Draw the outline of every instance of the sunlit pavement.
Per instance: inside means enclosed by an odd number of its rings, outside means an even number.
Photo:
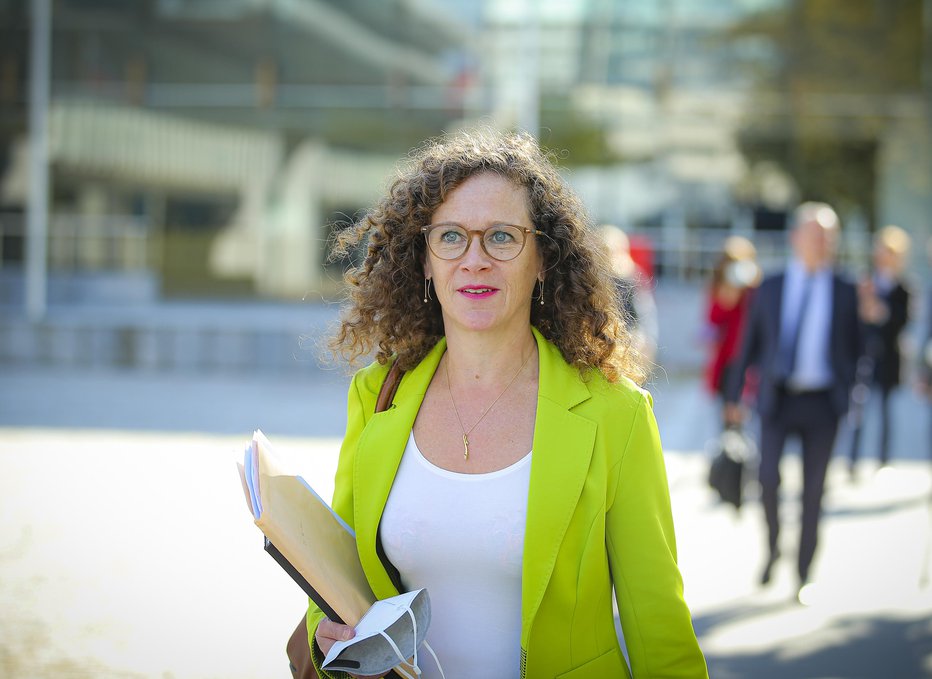
[[[794,456],[784,462],[784,496],[780,559],[768,588],[757,584],[765,555],[760,508],[755,498],[740,511],[711,502],[703,485],[704,461],[694,455],[668,456],[681,564],[697,631],[714,677],[721,679],[744,677],[866,678],[932,676],[932,588],[930,584],[930,472],[927,462],[903,462],[877,473],[866,473],[858,483],[850,483],[846,465],[836,458],[830,471],[819,550],[813,568],[813,586],[805,591],[805,606],[796,602],[796,556],[800,465]]]
[[[62,430],[2,430],[0,516],[0,676],[12,678],[51,677],[288,677],[283,643],[302,611],[302,593],[261,548],[261,535],[249,518],[234,462],[245,441],[235,437]],[[318,478],[332,477],[335,441],[281,439],[282,451],[298,450]]]
[[[326,497],[330,497],[338,439],[302,435],[301,428],[326,432],[342,430],[343,384],[338,377],[314,386],[278,380],[201,378],[143,379],[136,375],[59,375],[12,371],[0,377],[0,573],[0,677],[288,677],[282,646],[304,607],[300,591],[261,548],[261,538],[248,513],[234,466],[253,426],[262,426],[280,453]],[[794,572],[799,471],[796,457],[786,459],[783,552],[770,588],[756,585],[763,558],[761,520],[753,489],[741,513],[717,503],[705,485],[706,455],[680,444],[709,422],[693,399],[695,386],[672,381],[657,389],[657,413],[667,446],[666,454],[686,593],[713,677],[895,678],[932,676],[932,586],[928,585],[932,483],[924,455],[925,411],[910,411],[917,421],[902,444],[917,451],[878,473],[873,461],[864,461],[857,483],[851,483],[841,458],[832,463],[810,606],[796,604]],[[216,434],[165,432],[173,418],[188,430],[200,419]],[[76,427],[82,421],[100,428]]]

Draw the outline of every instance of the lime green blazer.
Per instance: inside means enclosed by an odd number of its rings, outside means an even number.
[[[627,380],[611,384],[595,371],[586,380],[534,329],[539,352],[539,387],[531,469],[522,575],[521,678],[706,677],[707,670],[683,596],[665,467],[650,395]],[[398,593],[377,553],[377,535],[381,516],[416,415],[446,345],[442,339],[418,366],[404,375],[390,409],[374,414],[375,401],[389,366],[373,364],[355,374],[349,390],[347,427],[336,474],[333,507],[355,530],[360,560],[375,595],[382,599]],[[630,662],[630,672],[616,637],[611,596],[613,585]],[[310,601],[307,621],[312,649],[314,630],[324,614]]]

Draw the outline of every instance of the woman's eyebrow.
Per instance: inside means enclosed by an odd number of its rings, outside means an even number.
[[[517,228],[526,228],[520,225],[506,221],[501,220],[490,222],[486,227],[474,230],[486,230],[486,229],[498,226],[509,226]],[[465,225],[459,222],[453,221],[445,221],[441,222],[432,222],[427,226],[457,226],[466,229]]]

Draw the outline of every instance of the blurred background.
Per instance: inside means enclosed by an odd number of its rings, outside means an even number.
[[[0,676],[285,676],[282,648],[302,605],[297,590],[264,554],[241,500],[232,462],[253,429],[260,426],[326,489],[344,421],[346,374],[320,365],[318,344],[338,315],[344,264],[326,259],[333,233],[362,214],[387,186],[397,161],[431,135],[477,123],[532,132],[548,150],[597,223],[621,227],[657,306],[653,394],[667,454],[687,591],[714,676],[863,677],[932,676],[932,606],[929,595],[929,404],[911,387],[925,326],[932,211],[932,0],[0,0],[0,461]],[[728,235],[749,238],[765,271],[785,262],[787,215],[803,200],[826,200],[842,217],[841,264],[854,276],[869,271],[872,235],[891,223],[913,236],[907,271],[915,293],[914,313],[903,337],[905,387],[896,394],[893,474],[830,481],[822,579],[836,582],[838,598],[821,608],[785,608],[789,587],[764,596],[753,587],[763,542],[756,505],[736,513],[716,502],[706,486],[707,444],[720,430],[717,405],[702,381],[708,354],[705,308],[710,278]],[[194,559],[166,546],[173,541],[197,551],[191,496],[224,540]],[[878,426],[867,418],[865,438]]]

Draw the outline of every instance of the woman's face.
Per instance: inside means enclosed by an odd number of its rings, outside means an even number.
[[[902,259],[898,254],[881,242],[877,242],[874,247],[873,254],[874,265],[877,270],[889,274],[898,274],[902,268]]]
[[[508,261],[498,261],[484,251],[477,233],[464,254],[454,261],[437,258],[428,247],[424,271],[432,280],[442,311],[446,332],[456,328],[469,331],[520,331],[529,325],[531,299],[541,267],[535,235],[526,235],[525,247],[516,258]],[[451,192],[433,214],[432,224],[457,225],[468,231],[484,231],[496,225],[505,224],[533,228],[528,211],[526,190],[495,173],[482,173],[471,177]]]

